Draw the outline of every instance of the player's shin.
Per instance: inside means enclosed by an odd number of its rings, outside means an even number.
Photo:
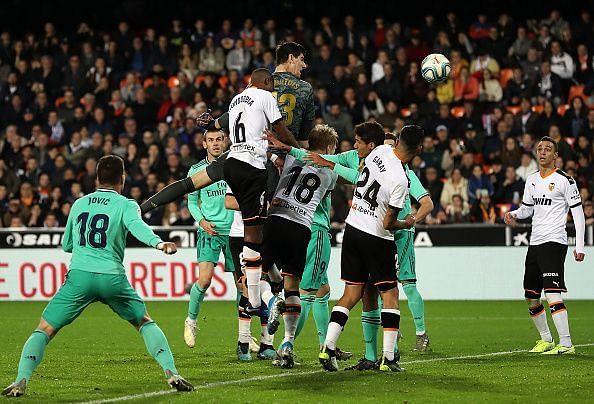
[[[400,310],[396,309],[387,309],[383,308],[381,312],[381,319],[383,330],[383,354],[386,359],[390,361],[394,359],[394,349],[399,331],[400,317]]]
[[[285,291],[285,313],[284,311],[283,316],[285,327],[285,336],[283,342],[287,342],[294,343],[295,335],[301,311],[301,303],[299,293],[298,291]]]
[[[558,342],[565,347],[572,347],[572,342],[570,334],[568,319],[568,313],[560,293],[545,293],[550,307],[551,315],[559,336],[560,341]]]
[[[201,305],[205,297],[206,289],[201,288],[198,283],[194,283],[191,289],[190,294],[190,298],[188,306],[188,319],[189,319],[195,322],[199,313]]]
[[[328,350],[335,351],[337,342],[348,320],[349,316],[350,310],[345,307],[340,306],[336,305],[333,309],[331,315],[326,338],[325,345]]]
[[[313,307],[313,315],[317,330],[320,345],[324,345],[323,344],[326,338],[329,322],[328,301],[330,296],[330,292],[321,297],[316,297]]]
[[[403,284],[403,289],[407,297],[407,303],[413,317],[414,322],[416,331],[416,335],[421,335],[425,334],[424,307],[424,302],[420,294],[417,289],[415,282]]]
[[[301,311],[296,329],[295,336],[299,336],[304,326],[307,321],[309,314],[315,301],[315,295],[309,294],[301,294],[300,298],[301,300]]]
[[[245,242],[243,249],[243,258],[245,265],[246,282],[248,291],[249,302],[253,308],[259,308],[261,305],[260,280],[262,273],[262,261],[260,253],[261,245],[253,243]]]
[[[529,313],[533,321],[535,326],[539,333],[542,340],[548,342],[552,342],[553,340],[550,330],[548,326],[546,314],[544,307],[539,299],[528,299],[529,309]]]
[[[174,361],[172,353],[166,337],[157,324],[153,321],[148,321],[140,327],[139,331],[144,340],[148,353],[159,363],[166,375],[168,377],[167,370],[176,375],[178,374]]]
[[[19,360],[18,372],[16,380],[17,383],[24,379],[28,382],[31,377],[33,372],[40,363],[43,357],[46,347],[50,340],[50,339],[46,333],[40,330],[35,330],[28,339],[25,344],[22,351],[20,361]]]
[[[260,317],[261,329],[261,335],[260,344],[262,345],[273,346],[273,343],[274,335],[269,335],[268,330],[267,318]]]

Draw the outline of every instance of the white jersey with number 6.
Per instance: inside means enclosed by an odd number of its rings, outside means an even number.
[[[283,217],[289,220],[303,225],[309,228],[312,223],[314,214],[318,206],[329,191],[333,190],[338,176],[330,169],[313,166],[296,159],[288,154],[285,159],[285,164],[277,187],[269,209],[267,214]]]
[[[364,167],[359,177],[346,223],[363,232],[382,238],[391,240],[395,239],[393,233],[384,229],[383,220],[389,207],[403,209],[409,190],[409,180],[402,162],[396,155],[393,148],[388,145],[377,146],[364,160]]]
[[[262,139],[264,129],[269,128],[271,123],[274,123],[282,119],[276,100],[269,91],[251,87],[234,97],[231,102],[229,108],[230,137],[232,144],[228,157],[243,161],[257,168],[264,169],[267,158],[266,151],[269,143]]]

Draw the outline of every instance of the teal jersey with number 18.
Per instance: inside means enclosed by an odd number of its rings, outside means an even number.
[[[116,274],[124,273],[123,259],[128,231],[141,242],[154,248],[162,241],[141,218],[140,208],[136,201],[126,198],[113,190],[103,189],[98,190],[77,200],[72,206],[66,226],[62,243],[64,251],[72,253],[70,269],[97,273]]]

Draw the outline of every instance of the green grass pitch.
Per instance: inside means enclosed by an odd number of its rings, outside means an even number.
[[[92,305],[75,323],[65,328],[48,346],[44,360],[35,373],[22,402],[74,402],[111,399],[138,402],[317,402],[321,403],[372,402],[416,403],[435,402],[475,403],[480,402],[572,402],[581,403],[594,401],[594,338],[593,334],[594,306],[591,301],[567,301],[572,335],[578,354],[573,356],[553,357],[530,354],[526,352],[538,338],[524,302],[445,302],[426,302],[427,326],[433,347],[432,353],[420,354],[411,351],[414,344],[414,326],[404,301],[401,325],[404,338],[400,343],[404,373],[352,372],[322,373],[317,362],[317,338],[312,318],[297,342],[296,351],[300,365],[291,370],[282,370],[271,366],[270,362],[255,360],[250,363],[239,363],[235,356],[237,329],[236,315],[231,302],[206,302],[200,314],[197,347],[189,350],[183,342],[183,323],[186,313],[186,302],[147,303],[149,311],[168,337],[180,372],[198,388],[192,393],[170,393],[159,367],[146,352],[141,338],[136,331],[101,304]],[[22,345],[36,325],[45,303],[4,302],[0,304],[0,379],[3,387],[13,381]],[[356,307],[338,345],[355,353],[352,363],[363,351],[360,310]],[[259,335],[259,323],[253,322],[254,335]],[[281,329],[275,341],[280,341]]]

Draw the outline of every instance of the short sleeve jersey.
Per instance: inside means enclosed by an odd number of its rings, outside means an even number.
[[[566,229],[567,215],[570,209],[581,205],[581,197],[575,180],[561,170],[557,170],[543,178],[539,172],[527,176],[522,202],[525,206],[533,206],[532,229],[530,240],[530,245],[537,245],[549,242],[555,242],[567,245],[567,234]]]
[[[383,228],[383,221],[389,207],[400,209],[404,208],[409,189],[409,181],[403,164],[394,153],[394,149],[389,145],[383,145],[375,148],[365,159],[363,168],[359,177],[346,223],[368,234],[390,240],[394,239],[393,233]]]
[[[276,190],[267,214],[283,217],[294,222],[302,224],[309,228],[311,226],[316,209],[328,192],[333,189],[337,179],[337,175],[328,169],[306,164],[290,155],[287,155],[282,173]]]
[[[260,169],[264,169],[267,158],[266,151],[269,143],[262,139],[264,130],[274,123],[282,119],[277,103],[271,93],[265,90],[251,87],[234,97],[230,103],[229,110],[230,137],[232,144],[228,157],[240,160]]]
[[[309,132],[313,124],[315,117],[315,110],[313,89],[311,85],[307,82],[298,78],[292,74],[287,72],[275,72],[273,75],[275,87],[274,95],[282,114],[284,122],[287,127],[298,140],[307,140]]]

